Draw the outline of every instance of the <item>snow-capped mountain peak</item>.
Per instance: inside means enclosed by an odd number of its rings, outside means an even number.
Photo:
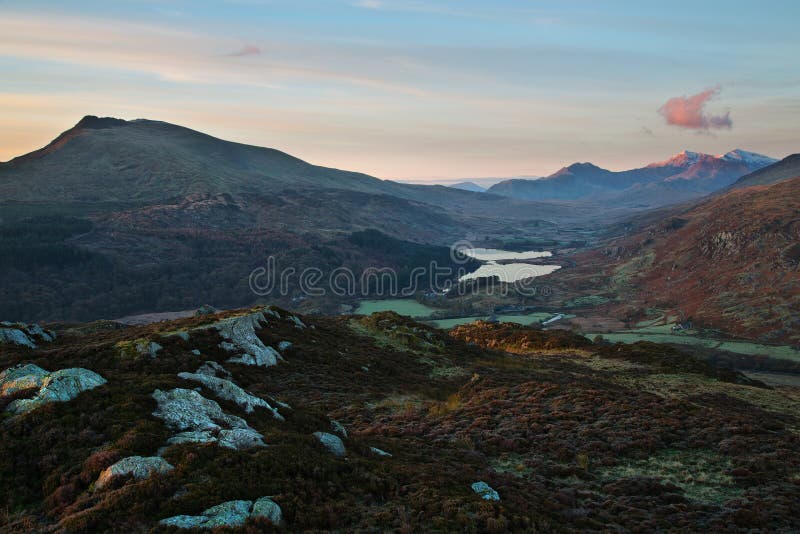
[[[683,150],[683,151],[675,155],[664,161],[653,163],[647,166],[650,167],[678,167],[687,168],[708,155],[687,150]]]
[[[762,167],[775,163],[779,160],[760,154],[746,151],[739,149],[735,149],[727,153],[716,157],[724,160],[741,162],[749,166]]]

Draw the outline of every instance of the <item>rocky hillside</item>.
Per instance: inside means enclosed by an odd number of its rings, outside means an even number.
[[[553,276],[573,289],[591,287],[595,293],[604,293],[614,298],[606,307],[612,313],[635,322],[643,319],[648,308],[662,309],[683,320],[692,318],[696,325],[767,342],[798,344],[800,340],[800,248],[800,176],[777,184],[736,189],[694,204],[663,212],[655,222],[651,216],[643,226],[631,224],[632,233],[576,258],[579,268]]]
[[[388,312],[367,317],[300,317],[272,307],[207,315],[127,329],[111,322],[52,326],[52,330],[7,322],[0,329],[0,530],[12,532],[176,531],[224,527],[226,532],[301,531],[550,531],[750,529],[791,530],[800,528],[795,508],[800,496],[800,437],[797,432],[800,398],[794,389],[769,389],[731,372],[721,373],[673,349],[650,344],[609,346],[564,333],[552,334],[518,326],[477,324],[445,334]]]

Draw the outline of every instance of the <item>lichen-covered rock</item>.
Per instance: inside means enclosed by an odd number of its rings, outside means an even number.
[[[183,529],[202,528],[208,521],[210,517],[204,516],[197,516],[181,515],[165,519],[160,521],[160,524],[164,526],[170,526]]]
[[[197,374],[212,376],[223,378],[230,378],[231,376],[230,372],[226,370],[223,366],[218,363],[214,361],[207,361],[197,370]],[[199,350],[197,354],[198,355],[200,354]]]
[[[153,394],[153,398],[158,402],[158,407],[153,415],[164,420],[169,429],[179,431],[196,431],[211,430],[218,431],[224,426],[228,428],[247,428],[247,424],[243,419],[225,413],[215,401],[206,398],[196,391],[178,388],[165,392],[157,389]]]
[[[139,356],[146,356],[152,359],[156,358],[159,351],[160,351],[164,348],[160,344],[144,339],[138,339],[130,341],[122,341],[117,343],[116,347],[121,357],[132,358]]]
[[[190,336],[188,332],[184,331],[179,331],[175,333],[176,336],[185,341],[189,341],[190,340]]]
[[[294,323],[296,328],[302,329],[306,329],[306,325],[297,317],[293,315],[288,315],[288,319]]]
[[[334,432],[344,438],[347,438],[348,436],[347,432],[344,426],[339,422],[335,420],[331,420],[331,426]]]
[[[338,457],[343,457],[346,453],[345,445],[339,437],[333,434],[325,432],[315,432],[313,435],[333,454]]]
[[[370,451],[380,456],[389,457],[394,456],[390,453],[378,448],[374,447],[370,447]]]
[[[185,432],[181,432],[168,439],[167,444],[170,445],[175,445],[187,443],[195,443],[199,444],[212,443],[216,443],[218,440],[215,434],[211,431],[189,431]]]
[[[7,343],[32,348],[36,348],[36,344],[30,339],[26,333],[19,329],[15,328],[2,328],[0,331],[0,343]]]
[[[164,420],[167,427],[178,433],[169,440],[167,444],[189,443],[207,443],[218,442],[221,446],[237,449],[264,446],[263,436],[249,427],[244,419],[225,413],[215,401],[206,398],[196,391],[178,388],[166,392],[157,389],[152,395],[159,405],[153,415]]]
[[[47,342],[51,342],[55,340],[56,336],[55,332],[48,330],[43,329],[40,325],[33,323],[35,324],[25,325],[28,335],[33,337],[38,338],[42,341]]]
[[[9,396],[20,391],[35,388],[40,388],[43,380],[49,373],[43,369],[33,364],[19,364],[8,369],[0,373],[0,397]]]
[[[203,526],[207,528],[214,528],[223,526],[234,527],[242,526],[248,518],[253,505],[252,501],[237,500],[223,503],[208,509],[201,514],[210,518]]]
[[[161,457],[148,457],[135,456],[122,459],[109,467],[101,473],[95,485],[96,488],[101,488],[110,482],[114,477],[132,475],[134,479],[141,480],[149,477],[155,473],[165,474],[171,471],[175,468]]]
[[[471,487],[473,491],[484,499],[484,500],[499,501],[500,497],[497,491],[490,487],[487,483],[482,481],[479,481],[472,484]]]
[[[56,334],[51,331],[43,329],[40,325],[36,324],[14,323],[4,321],[0,330],[0,344],[4,343],[27,347],[33,349],[37,348],[36,342],[51,342],[56,338]]]
[[[161,525],[187,529],[190,528],[201,528],[210,529],[220,527],[239,527],[243,525],[249,517],[253,505],[252,501],[237,500],[222,503],[206,510],[200,516],[192,516],[184,515],[172,517],[160,521]]]
[[[251,413],[258,407],[265,409],[271,412],[275,418],[283,420],[283,417],[266,401],[258,397],[251,395],[230,380],[207,374],[181,372],[178,376],[183,379],[201,383],[213,392],[219,398],[233,402],[243,409],[247,413]]]
[[[283,520],[281,507],[270,498],[268,497],[262,497],[255,502],[252,509],[251,517],[261,517],[269,519],[273,524],[280,525]]]
[[[222,430],[219,432],[218,441],[219,446],[236,450],[267,446],[263,440],[263,436],[252,428],[238,429]]]
[[[160,525],[187,529],[194,528],[211,529],[221,527],[242,527],[249,517],[261,517],[266,518],[277,525],[282,523],[282,511],[279,505],[267,497],[262,497],[255,502],[243,500],[228,501],[207,509],[200,515],[195,516],[183,515],[171,517],[160,521]]]
[[[21,368],[17,367],[11,374],[17,374],[18,379],[8,386],[8,391],[19,391],[22,386],[30,384],[34,387],[38,384],[39,389],[32,398],[13,400],[5,410],[15,414],[21,414],[29,412],[43,405],[54,402],[66,402],[75,398],[83,392],[93,389],[106,383],[105,379],[92,371],[80,368],[63,369],[52,373],[41,374],[42,369],[35,366],[25,366]]]
[[[279,353],[271,347],[265,346],[256,333],[256,329],[261,328],[263,323],[267,322],[264,311],[241,316],[225,319],[214,325],[225,340],[219,346],[228,351],[243,351],[240,356],[233,357],[227,361],[234,363],[241,363],[247,365],[262,366],[266,367],[276,365],[280,357]]]
[[[278,343],[278,349],[280,352],[284,352],[290,349],[294,345],[290,342],[285,340]]]

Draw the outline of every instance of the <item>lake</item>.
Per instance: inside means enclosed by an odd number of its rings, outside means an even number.
[[[559,269],[558,265],[541,265],[530,263],[511,263],[501,264],[496,262],[514,260],[532,260],[542,258],[551,257],[552,253],[548,251],[533,251],[515,252],[496,249],[475,248],[461,250],[465,255],[484,262],[477,270],[460,277],[458,281],[463,281],[496,276],[501,282],[510,283],[525,279],[547,275]]]
[[[557,265],[540,265],[525,263],[498,264],[493,262],[489,262],[481,266],[475,271],[462,276],[458,281],[463,281],[480,278],[497,276],[501,282],[510,283],[529,278],[532,278],[547,275],[561,268]]]
[[[552,253],[548,251],[535,251],[515,252],[496,249],[478,248],[461,250],[465,255],[481,261],[521,260],[537,259],[538,258],[551,257]]]

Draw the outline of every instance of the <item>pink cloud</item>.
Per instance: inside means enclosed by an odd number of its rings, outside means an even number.
[[[659,113],[666,119],[667,124],[679,126],[685,128],[702,130],[726,128],[732,128],[732,122],[729,111],[719,115],[707,114],[704,109],[707,102],[719,94],[721,88],[715,87],[691,96],[682,96],[671,98],[659,109]]]
[[[258,46],[252,45],[245,45],[240,49],[227,55],[234,57],[240,57],[254,55],[261,55],[261,50]]]

